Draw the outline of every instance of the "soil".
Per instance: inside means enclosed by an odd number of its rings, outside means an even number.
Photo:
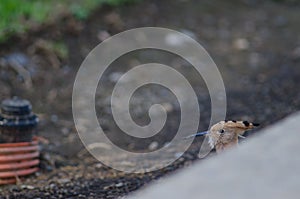
[[[195,38],[208,52],[220,70],[226,88],[227,100],[227,119],[257,121],[263,128],[300,109],[300,94],[299,90],[300,72],[300,4],[293,1],[264,1],[246,0],[242,1],[188,0],[163,1],[159,0],[145,0],[138,3],[115,7],[101,6],[85,21],[79,21],[70,16],[65,16],[54,24],[48,24],[22,35],[16,36],[0,46],[0,100],[16,96],[30,100],[40,119],[38,134],[49,142],[41,143],[42,149],[40,171],[32,176],[21,178],[18,184],[0,187],[2,198],[121,198],[131,192],[178,169],[187,167],[195,161],[207,161],[197,159],[197,155],[202,139],[196,139],[188,151],[172,165],[158,171],[135,174],[127,174],[104,166],[90,155],[82,145],[75,128],[72,116],[72,90],[76,73],[87,54],[106,37],[128,29],[147,26],[153,26],[169,28],[183,32]],[[180,119],[180,108],[174,96],[168,90],[152,85],[142,89],[135,95],[131,109],[133,119],[140,124],[149,123],[148,110],[153,103],[166,103],[169,108],[168,121],[159,140],[155,136],[142,142],[125,135],[120,135],[121,131],[113,121],[107,100],[118,77],[137,64],[150,62],[169,63],[188,78],[198,95],[201,113],[198,131],[208,129],[210,117],[210,98],[203,80],[187,63],[170,53],[148,50],[144,52],[134,52],[130,55],[126,55],[115,61],[100,82],[96,97],[96,111],[101,114],[100,123],[111,140],[123,148],[134,151],[149,150],[155,145],[160,148],[174,136]],[[58,42],[66,43],[69,56],[65,57],[53,45]],[[31,78],[27,79],[17,74],[18,67],[24,67],[30,74]],[[246,134],[251,137],[258,132],[259,128]]]

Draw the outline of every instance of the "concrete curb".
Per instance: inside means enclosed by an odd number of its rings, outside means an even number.
[[[187,169],[181,171],[132,195],[127,197],[129,199],[151,199],[155,198],[172,199],[192,198],[219,199],[239,199],[270,198],[274,199],[291,198],[299,198],[300,193],[300,114],[299,112],[279,122],[270,127],[263,130],[254,137],[249,139],[237,148],[225,152],[221,155],[212,157],[211,159],[197,163]]]

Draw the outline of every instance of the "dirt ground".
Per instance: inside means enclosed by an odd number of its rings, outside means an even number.
[[[38,128],[39,135],[49,140],[49,144],[42,144],[42,159],[40,172],[23,180],[17,185],[13,185],[0,187],[1,198],[119,198],[177,169],[189,166],[194,161],[203,161],[196,158],[201,139],[196,139],[190,149],[173,164],[161,170],[149,173],[137,174],[127,174],[113,170],[99,163],[86,151],[81,143],[75,128],[72,116],[72,89],[76,73],[86,55],[98,44],[109,35],[113,35],[127,29],[148,26],[154,26],[175,29],[191,36],[201,43],[211,56],[220,70],[226,88],[227,98],[227,119],[256,121],[263,128],[300,109],[300,94],[299,90],[300,70],[300,4],[292,1],[265,1],[245,0],[241,1],[193,0],[176,0],[172,1],[146,0],[139,3],[115,8],[105,6],[96,10],[88,20],[83,22],[68,16],[54,24],[45,25],[26,34],[14,38],[0,46],[0,92],[1,100],[16,95],[30,100],[41,121]],[[120,130],[112,121],[111,111],[107,99],[110,95],[117,76],[138,64],[147,62],[172,63],[173,67],[187,77],[197,92],[201,111],[199,130],[206,130],[210,119],[210,101],[206,86],[200,76],[183,61],[171,54],[149,50],[145,52],[134,52],[131,56],[127,55],[115,61],[100,82],[105,87],[97,89],[96,100],[96,110],[101,113],[100,123],[109,137],[121,147],[131,150],[143,150],[151,148],[155,138],[140,142],[124,135],[120,136]],[[157,142],[159,148],[173,137],[172,132],[176,131],[180,117],[180,109],[173,95],[164,89],[152,86],[142,90],[135,96],[132,111],[133,117],[140,125],[149,122],[147,111],[151,104],[159,102],[168,103],[170,110],[167,124],[163,130],[166,135]],[[30,72],[32,83],[17,75],[14,65],[16,62]],[[65,43],[68,53],[66,57],[52,44]],[[251,131],[248,136],[258,131]]]

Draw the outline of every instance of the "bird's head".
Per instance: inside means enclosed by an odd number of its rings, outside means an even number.
[[[259,124],[255,123],[251,123],[247,121],[238,121],[232,120],[228,121],[227,120],[219,122],[211,127],[208,133],[209,141],[210,146],[213,148],[218,143],[226,145],[227,144],[231,144],[231,142],[237,142],[238,138],[238,137],[243,135],[245,131],[252,129],[257,126],[259,126]]]
[[[211,133],[221,134],[228,133],[238,135],[243,135],[245,131],[252,129],[257,126],[259,126],[259,124],[255,123],[251,123],[247,121],[238,121],[232,120],[228,121],[227,120],[219,122],[211,127],[210,130]]]

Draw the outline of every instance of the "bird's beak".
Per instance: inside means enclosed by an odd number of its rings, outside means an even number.
[[[209,131],[205,131],[203,132],[199,132],[195,134],[190,135],[184,138],[186,139],[200,136],[206,135],[208,132]]]

